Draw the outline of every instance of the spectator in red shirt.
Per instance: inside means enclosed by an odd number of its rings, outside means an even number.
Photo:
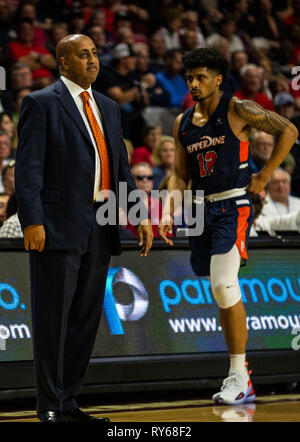
[[[163,134],[160,127],[151,126],[146,128],[144,136],[144,146],[140,146],[135,148],[133,152],[131,164],[132,166],[136,164],[141,162],[145,162],[152,166],[152,162],[151,158],[152,152],[156,144],[160,138]]]
[[[36,8],[34,4],[34,3],[29,0],[26,1],[20,5],[19,14],[19,18],[17,19],[21,20],[24,18],[28,18],[33,21],[34,27],[34,33],[33,42],[32,40],[33,45],[44,45],[46,41],[46,35],[42,27],[36,20]]]
[[[300,0],[296,0],[292,1],[292,8],[293,12],[292,15],[289,16],[283,19],[284,22],[287,28],[296,24],[300,25]]]
[[[87,25],[89,21],[91,16],[95,9],[95,0],[82,0],[81,3],[81,9],[84,19],[85,24]]]
[[[56,69],[56,60],[48,51],[44,46],[38,46],[33,44],[34,30],[34,26],[32,20],[25,18],[19,22],[17,29],[17,39],[8,45],[8,60],[12,63],[18,61],[26,64],[31,68],[33,80],[38,80],[43,86],[47,85],[52,77],[51,69]]]
[[[233,94],[241,99],[246,100],[246,99],[255,101],[258,104],[262,106],[262,107],[271,111],[274,111],[274,107],[272,101],[264,94],[260,92],[262,85],[262,75],[259,67],[253,64],[247,64],[241,68],[240,73],[242,80],[242,84],[240,89]]]

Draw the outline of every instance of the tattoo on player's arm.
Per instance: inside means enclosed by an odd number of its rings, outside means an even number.
[[[237,114],[248,123],[248,125],[257,129],[273,135],[278,136],[282,133],[287,126],[291,124],[289,120],[278,114],[274,112],[265,109],[253,101],[249,100],[235,100],[234,103],[234,109]]]

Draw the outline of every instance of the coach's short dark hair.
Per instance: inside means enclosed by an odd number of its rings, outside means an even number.
[[[223,80],[220,88],[222,89],[225,84],[226,79],[229,71],[229,63],[227,59],[215,49],[211,48],[200,48],[192,51],[185,55],[183,59],[184,66],[185,70],[200,67],[206,67],[217,72],[217,73],[222,75]]]

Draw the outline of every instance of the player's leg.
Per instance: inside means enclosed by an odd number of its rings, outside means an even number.
[[[241,298],[241,294],[238,279],[238,273],[240,265],[240,252],[235,244],[232,249],[227,253],[213,255],[211,259],[210,273],[211,277],[211,288],[219,308],[221,325],[230,356],[230,363],[229,376],[224,382],[221,392],[216,394],[213,398],[218,402],[236,404],[254,399],[254,393],[245,363],[245,354],[248,335],[246,324],[246,312]]]

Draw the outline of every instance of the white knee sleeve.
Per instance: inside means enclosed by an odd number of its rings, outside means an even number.
[[[223,309],[226,309],[231,307],[240,301],[241,297],[241,293],[238,280],[238,273],[240,265],[240,255],[237,247],[235,245],[228,253],[216,255],[213,255],[211,259],[210,272],[211,287],[213,295],[219,307]]]

